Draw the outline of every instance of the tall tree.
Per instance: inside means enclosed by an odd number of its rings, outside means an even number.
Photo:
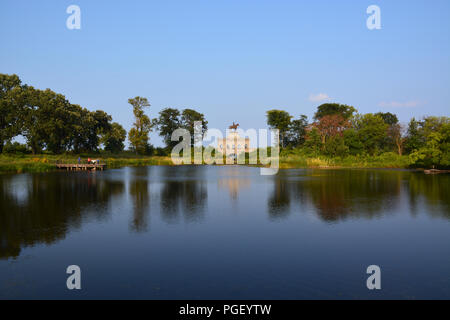
[[[3,145],[17,135],[20,131],[19,118],[22,107],[20,97],[23,93],[23,88],[21,85],[21,81],[17,75],[0,74],[0,154],[3,150]]]
[[[126,138],[126,130],[118,123],[114,122],[111,125],[110,129],[102,133],[101,141],[104,145],[104,149],[112,153],[117,153],[121,152],[124,148],[124,142]]]
[[[280,110],[270,110],[266,112],[267,118],[267,123],[270,128],[279,130],[281,145],[283,147],[286,145],[292,117],[288,112]]]
[[[298,147],[304,144],[306,137],[307,130],[308,124],[307,116],[305,115],[301,115],[299,119],[292,120],[289,126],[289,133],[288,138],[289,144],[295,147]]]
[[[180,111],[176,109],[172,108],[165,108],[159,112],[159,118],[154,121],[158,124],[159,134],[163,139],[168,149],[169,148],[173,148],[178,142],[171,141],[171,137],[173,132],[177,129],[182,127],[180,116]]]
[[[192,109],[184,109],[181,114],[181,118],[180,120],[181,126],[189,131],[191,135],[191,145],[195,144],[194,143],[194,126],[195,122],[202,122],[201,131],[202,137],[205,132],[206,132],[208,123],[205,118],[204,114],[198,112]]]
[[[414,118],[412,118],[409,123],[408,125],[405,143],[405,150],[408,154],[413,152],[419,149],[424,146],[425,142],[425,139],[422,134],[420,128],[422,123],[418,121]]]
[[[143,154],[146,152],[149,146],[149,139],[148,135],[151,130],[153,125],[149,118],[144,112],[144,108],[151,106],[146,98],[140,97],[138,96],[133,99],[129,99],[128,103],[132,105],[135,118],[134,126],[129,132],[129,139],[132,146],[136,153]]]
[[[403,127],[401,124],[397,123],[393,124],[388,127],[387,136],[389,137],[389,141],[392,141],[395,145],[397,153],[401,156],[403,154],[404,144],[405,139],[403,135]]]

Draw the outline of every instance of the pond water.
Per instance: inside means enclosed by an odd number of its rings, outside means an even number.
[[[304,169],[282,170],[277,176],[261,176],[258,168],[233,166],[227,167],[202,166],[178,167],[153,166],[115,169],[102,172],[58,172],[39,174],[0,175],[0,298],[60,298],[65,299],[92,298],[193,299],[271,299],[400,298],[413,299],[450,298],[450,175],[429,176],[419,172],[396,170],[314,170]],[[66,286],[66,267],[78,264],[82,274],[82,290],[68,290]],[[371,265],[380,265],[382,289],[369,291],[366,286],[367,267]]]

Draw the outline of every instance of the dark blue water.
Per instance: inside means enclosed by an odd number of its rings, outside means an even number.
[[[102,172],[60,172],[40,174],[0,175],[0,298],[131,298],[154,299],[244,299],[427,298],[450,299],[450,180],[448,175],[428,176],[418,172],[387,170],[282,170],[278,176],[259,176],[259,168],[239,167],[148,167],[115,169]],[[82,289],[70,291],[66,286],[66,267],[77,264],[82,270]],[[382,290],[371,291],[366,288],[366,270],[369,265],[378,265],[381,269]]]

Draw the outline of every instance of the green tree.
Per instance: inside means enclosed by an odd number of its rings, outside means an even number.
[[[398,118],[396,115],[389,112],[385,113],[380,112],[375,114],[376,116],[380,116],[383,120],[384,122],[390,126],[397,124],[399,123]]]
[[[321,105],[317,108],[317,111],[314,116],[314,120],[319,120],[325,116],[338,115],[339,115],[346,120],[348,120],[353,116],[356,111],[356,110],[353,106],[349,106],[344,104],[330,103],[326,103]]]
[[[291,124],[291,120],[292,116],[288,112],[280,110],[270,110],[266,112],[267,118],[267,123],[271,129],[277,129],[279,130],[281,145],[283,147],[286,145],[289,131]]]
[[[358,136],[359,134],[359,139],[363,145],[366,152],[371,155],[374,155],[380,151],[387,136],[387,131],[388,125],[386,124],[381,116],[375,115],[370,113],[359,116],[356,121]]]
[[[311,153],[318,155],[322,149],[323,146],[319,131],[316,127],[312,127],[307,133],[304,146]]]
[[[414,151],[409,155],[412,163],[417,166],[432,167],[441,167],[446,168],[450,167],[450,118],[446,117],[428,117],[422,122],[422,126],[419,130],[426,139],[424,146]]]
[[[112,153],[118,153],[124,150],[124,142],[126,138],[126,130],[118,123],[115,122],[111,124],[110,129],[106,131],[102,134],[101,141],[104,145],[104,149]]]
[[[150,105],[147,99],[139,96],[133,99],[129,99],[128,103],[132,105],[135,118],[134,126],[129,132],[129,139],[132,147],[136,153],[143,154],[148,150],[149,146],[149,139],[148,135],[150,131],[151,132],[153,125],[148,116],[144,112],[144,108],[149,107]]]
[[[19,102],[23,99],[18,99],[23,93],[23,86],[21,85],[21,81],[17,75],[0,74],[0,154],[3,150],[3,147],[5,143],[13,138],[20,133],[19,117],[23,106]]]
[[[305,115],[301,115],[299,119],[292,120],[289,126],[288,137],[288,144],[294,147],[298,147],[304,144],[306,138],[308,123],[307,116]]]
[[[175,145],[179,142],[171,142],[171,137],[173,132],[177,129],[182,127],[180,117],[180,111],[176,109],[172,108],[165,108],[159,112],[159,118],[155,122],[158,126],[159,134],[163,139],[165,143],[167,148],[171,149]]]
[[[34,153],[39,152],[42,147],[56,154],[62,153],[70,148],[73,141],[73,136],[79,132],[74,132],[73,124],[77,115],[74,108],[66,99],[63,95],[56,93],[47,88],[45,91],[38,90],[34,90],[32,94],[32,101],[27,105],[26,109],[23,113],[25,118],[23,125],[22,133]]]
[[[364,149],[364,146],[356,129],[352,127],[344,131],[343,135],[345,144],[348,148],[348,152],[352,155],[357,155],[363,153]]]
[[[205,118],[204,114],[198,112],[192,109],[184,109],[181,114],[181,118],[180,120],[181,126],[189,131],[191,136],[191,145],[195,144],[194,143],[194,123],[198,121],[202,123],[201,131],[202,137],[207,130],[207,125],[208,123]]]
[[[409,154],[419,149],[425,145],[425,138],[422,133],[420,129],[421,125],[421,123],[414,118],[412,118],[409,123],[408,126],[405,143],[405,151]]]
[[[343,136],[337,135],[335,136],[330,138],[325,145],[325,147],[324,151],[326,155],[334,157],[342,157],[348,155],[349,151],[349,147],[345,145],[345,141]]]

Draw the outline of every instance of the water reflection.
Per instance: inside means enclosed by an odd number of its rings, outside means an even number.
[[[87,173],[81,173],[73,175],[55,174],[11,175],[0,176],[0,258],[19,256],[22,247],[31,246],[37,243],[44,243],[49,244],[64,238],[68,230],[80,228],[83,221],[87,221],[92,219],[103,220],[108,216],[107,204],[113,196],[123,193],[124,189],[124,181],[116,180],[98,180],[95,174]]]
[[[163,173],[163,181],[160,196],[160,207],[163,220],[169,223],[177,223],[180,219],[181,214],[187,222],[201,221],[204,217],[204,211],[208,193],[206,181],[204,179],[204,168],[200,167],[172,167],[162,167]]]
[[[130,175],[128,185],[129,194],[132,200],[133,206],[133,210],[132,217],[130,225],[130,230],[137,232],[144,232],[148,230],[148,223],[150,207],[149,180],[148,180],[151,167],[134,167],[130,169]]]
[[[93,173],[88,172],[9,175],[0,175],[0,258],[18,257],[22,248],[39,244],[50,244],[65,238],[69,232],[81,228],[86,221],[104,223],[111,216],[114,201],[118,202],[129,220],[129,231],[139,233],[149,232],[151,211],[165,223],[173,224],[181,221],[187,223],[207,221],[206,217],[214,215],[214,208],[226,208],[228,199],[233,200],[233,210],[248,214],[254,208],[252,203],[248,203],[247,197],[255,194],[266,208],[269,221],[287,219],[309,208],[323,221],[336,223],[352,219],[372,219],[395,214],[419,215],[424,212],[432,218],[450,219],[450,175],[428,176],[418,172],[379,170],[286,170],[273,177],[260,177],[258,169],[237,167],[152,167],[130,168]],[[208,194],[212,202],[208,211]]]
[[[370,219],[395,213],[410,208],[403,208],[409,200],[412,215],[417,210],[413,210],[423,199],[427,208],[426,212],[432,216],[450,218],[449,180],[449,176],[427,176],[422,173],[416,172],[393,170],[291,170],[282,172],[273,178],[273,191],[267,202],[269,218],[280,218],[287,217],[291,211],[291,206],[293,202],[301,206],[312,206],[320,219],[329,222],[343,221],[350,218],[361,218]]]
[[[229,195],[232,200],[237,200],[239,195],[243,190],[248,189],[251,185],[251,181],[247,178],[239,178],[235,177],[233,178],[219,179],[218,184],[219,188],[223,190],[227,190]]]

